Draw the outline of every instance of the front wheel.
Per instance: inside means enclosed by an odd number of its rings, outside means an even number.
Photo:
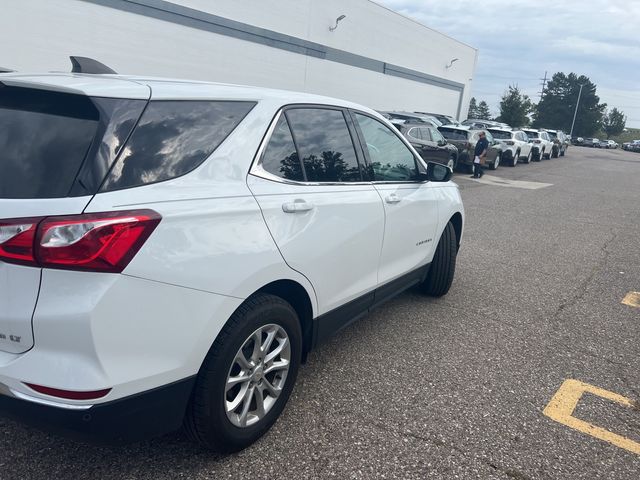
[[[275,422],[284,408],[293,388],[301,358],[302,338],[300,324],[296,313],[289,303],[276,296],[265,294],[258,294],[249,298],[233,315],[217,337],[201,367],[186,415],[184,425],[186,433],[193,439],[209,449],[220,452],[233,452],[245,448],[264,435]]]
[[[428,273],[426,278],[420,287],[425,294],[437,297],[445,295],[449,290],[453,281],[457,255],[457,237],[453,226],[450,221],[446,226],[441,236]]]
[[[532,151],[530,150],[525,160],[524,159],[524,163],[529,164],[531,163],[532,159]]]
[[[491,171],[492,170],[496,170],[498,167],[500,163],[501,157],[501,155],[497,155],[493,163],[491,163],[489,167]]]

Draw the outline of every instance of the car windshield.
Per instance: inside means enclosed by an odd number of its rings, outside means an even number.
[[[538,132],[530,131],[525,131],[529,138],[539,138],[539,136]]]
[[[557,134],[552,132],[548,132],[550,131],[547,132],[549,136],[552,140],[557,138]]]
[[[499,130],[490,130],[490,131],[494,138],[499,139],[511,139],[512,137],[512,132],[503,131]]]
[[[468,131],[455,129],[445,128],[439,128],[440,133],[448,140],[461,140],[466,141],[468,137]]]

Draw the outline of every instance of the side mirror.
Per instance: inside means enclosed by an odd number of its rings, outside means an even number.
[[[441,164],[433,162],[427,162],[427,171],[426,176],[427,180],[437,182],[446,182],[450,180],[452,176],[452,170],[448,166]]]
[[[438,140],[437,144],[441,147],[447,145],[447,141],[445,140]]]

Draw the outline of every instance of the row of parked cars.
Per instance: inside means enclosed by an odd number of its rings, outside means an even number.
[[[613,140],[603,140],[596,138],[591,138],[575,137],[572,142],[574,145],[591,147],[596,148],[615,149],[619,148],[619,144]]]
[[[627,142],[623,143],[622,148],[625,150],[629,151],[640,152],[640,139],[636,140],[634,140],[630,142]]]
[[[442,163],[453,169],[470,170],[473,164],[475,146],[481,132],[485,132],[489,145],[486,161],[487,168],[495,170],[501,163],[514,167],[519,163],[526,163],[564,156],[571,142],[568,136],[558,130],[524,128],[519,130],[503,123],[484,120],[469,119],[459,123],[450,117],[431,113],[385,111],[381,113],[404,135],[425,160]]]

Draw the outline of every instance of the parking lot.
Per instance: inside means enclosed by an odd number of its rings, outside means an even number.
[[[433,300],[413,291],[402,295],[346,329],[311,354],[299,377],[288,407],[273,429],[253,446],[236,455],[214,456],[175,434],[127,447],[97,447],[59,438],[0,418],[0,478],[149,478],[386,478],[637,479],[640,473],[640,447],[639,298],[632,293],[640,291],[639,207],[640,203],[640,156],[630,152],[571,147],[566,157],[511,168],[503,166],[479,180],[470,179],[468,174],[456,174],[465,204],[467,222],[453,287],[447,296]]]

